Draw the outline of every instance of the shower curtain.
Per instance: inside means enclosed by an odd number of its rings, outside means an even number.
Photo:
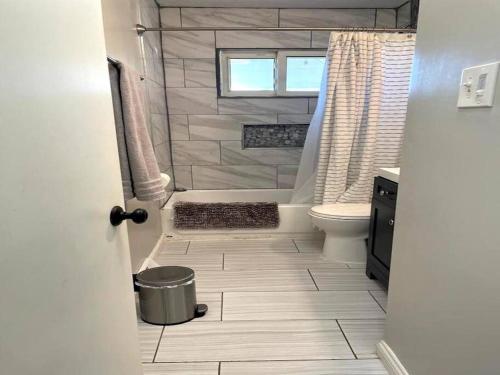
[[[403,136],[407,105],[408,93],[415,42],[415,34],[355,32],[335,32],[331,34],[325,67],[317,106],[309,128],[295,185],[292,203],[310,203],[321,204],[341,202],[346,203],[365,203],[370,202],[374,177],[378,168],[398,166]]]

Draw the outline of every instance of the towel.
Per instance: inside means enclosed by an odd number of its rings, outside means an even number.
[[[161,177],[159,168],[148,132],[144,108],[143,96],[140,87],[140,76],[122,63],[115,64],[108,64],[110,76],[117,138],[124,196],[125,200],[131,199],[135,196],[138,200],[145,201],[161,200],[166,198],[165,184]]]

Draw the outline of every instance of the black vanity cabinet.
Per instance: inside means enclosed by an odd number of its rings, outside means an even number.
[[[367,276],[378,280],[387,287],[389,281],[390,265],[392,249],[395,214],[398,184],[382,177],[376,177],[375,179],[372,203],[368,247],[367,265],[366,272]]]

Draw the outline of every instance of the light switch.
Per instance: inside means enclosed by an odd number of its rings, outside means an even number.
[[[474,107],[491,107],[493,104],[496,87],[497,76],[500,62],[493,63],[469,68],[463,70],[457,107],[461,108]]]

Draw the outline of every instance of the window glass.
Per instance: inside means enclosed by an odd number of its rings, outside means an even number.
[[[325,57],[287,57],[286,72],[286,91],[297,91],[312,92],[319,91],[322,77],[323,69],[325,62]]]
[[[229,91],[274,91],[274,81],[275,83],[274,71],[275,59],[269,58],[230,58],[229,62],[230,80]]]

